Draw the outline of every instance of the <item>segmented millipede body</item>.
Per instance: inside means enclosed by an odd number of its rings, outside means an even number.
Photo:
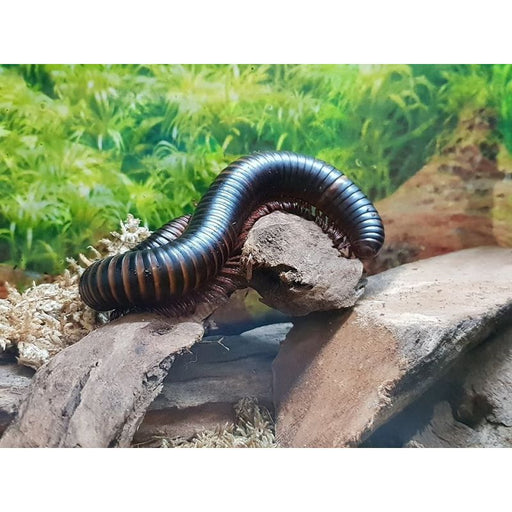
[[[326,162],[310,157],[288,152],[264,152],[244,157],[232,163],[219,174],[198,204],[194,214],[173,220],[158,230],[131,251],[95,262],[87,268],[81,277],[79,291],[84,302],[95,310],[106,311],[162,310],[170,314],[190,312],[199,301],[213,301],[222,296],[227,296],[244,282],[240,272],[240,253],[248,232],[257,219],[276,210],[294,213],[315,221],[332,238],[334,246],[341,251],[364,260],[376,256],[384,241],[383,224],[373,204],[344,174]]]

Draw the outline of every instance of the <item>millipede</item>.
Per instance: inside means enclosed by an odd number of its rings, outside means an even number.
[[[250,229],[259,218],[277,210],[295,214],[316,222],[331,238],[335,247],[345,256],[364,260],[375,257],[384,243],[384,230],[382,221],[375,207],[362,191],[339,170],[322,160],[294,153],[273,151],[257,153],[238,159],[220,172],[198,204],[194,213],[171,221],[156,231],[132,250],[94,262],[85,270],[80,279],[79,292],[84,302],[94,310],[122,312],[152,310],[174,315],[192,312],[197,304],[204,301],[215,301],[227,297],[236,289],[244,286],[240,257],[242,248]]]

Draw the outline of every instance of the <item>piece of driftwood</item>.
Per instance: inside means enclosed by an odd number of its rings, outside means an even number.
[[[174,323],[155,315],[133,315],[118,320],[92,332],[77,343],[60,352],[36,372],[27,395],[20,405],[17,416],[0,440],[0,447],[91,447],[128,446],[149,405],[161,390],[163,380],[177,354],[187,350],[203,336],[203,326],[197,322]]]
[[[295,325],[283,343],[273,368],[278,442],[284,446],[356,446],[368,438],[377,428],[393,418],[437,380],[468,350],[490,336],[495,330],[510,324],[512,290],[508,276],[512,275],[512,249],[478,248],[405,265],[369,278],[366,293],[352,311],[317,313],[294,321]],[[252,354],[250,342],[243,352],[243,336],[224,354],[220,337],[208,341],[203,348],[192,348],[203,334],[203,322],[214,308],[201,308],[194,317],[172,321],[153,315],[131,315],[94,331],[78,343],[62,351],[37,372],[24,400],[21,379],[15,378],[20,394],[9,404],[11,416],[19,402],[19,413],[0,441],[0,446],[129,446],[140,424],[136,439],[142,442],[154,435],[187,437],[198,429],[220,424],[233,413],[229,402],[245,395],[260,397],[264,404],[269,390],[269,367],[271,356]],[[346,288],[338,293],[355,301],[361,294],[361,280],[338,254],[325,249],[323,260],[315,259],[316,243],[330,243],[314,224],[293,216],[276,213],[258,221],[251,235],[257,234],[244,254],[248,275],[252,275],[266,301],[297,315],[340,306],[337,298],[325,298],[344,281]],[[441,403],[431,425],[420,436],[410,437],[412,443],[427,444],[451,419]],[[509,409],[496,405],[488,418],[490,422],[509,423]],[[461,381],[469,390],[482,388],[484,380],[472,377]],[[467,410],[471,403],[461,405],[458,418],[474,418]],[[479,390],[492,402],[499,388],[493,387],[489,393]],[[496,354],[491,364],[499,364],[502,359]],[[316,275],[323,284],[315,286]],[[323,273],[330,268],[327,281]],[[500,385],[505,381],[500,372]]]
[[[24,398],[29,387],[34,374],[34,370],[18,364],[13,354],[7,352],[0,355],[0,437],[14,417],[19,407],[19,403]]]
[[[156,438],[189,438],[203,430],[212,430],[221,425],[235,422],[234,406],[242,399],[250,397],[256,400],[258,404],[272,411],[272,377],[271,364],[292,324],[282,323],[262,326],[235,336],[212,336],[206,337],[187,351],[176,358],[171,370],[163,382],[162,391],[151,404],[134,438],[134,443],[145,445]],[[20,403],[29,390],[34,371],[18,364],[13,356],[0,361],[0,437],[14,417]]]
[[[367,438],[371,433],[418,397],[470,348],[485,340],[498,329],[510,325],[512,310],[512,249],[489,247],[461,251],[404,265],[369,278],[365,295],[350,313],[319,314],[295,323],[274,363],[274,393],[277,412],[276,437],[281,446],[316,447],[356,446]]]
[[[317,225],[287,213],[276,212],[260,219],[251,230],[243,247],[242,260],[245,264],[250,285],[259,292],[264,303],[282,312],[296,316],[303,316],[315,311],[325,311],[352,307],[362,295],[366,281],[363,277],[363,266],[360,260],[343,258],[330,240]]]
[[[371,447],[512,447],[512,325],[491,336],[482,343],[462,356],[458,362],[422,396],[370,436],[363,445]]]

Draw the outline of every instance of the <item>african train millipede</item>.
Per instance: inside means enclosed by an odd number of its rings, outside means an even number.
[[[131,251],[94,262],[82,274],[79,287],[81,297],[88,306],[99,311],[116,310],[118,314],[129,311],[157,310],[173,316],[193,312],[196,304],[205,301],[225,300],[234,290],[243,286],[244,279],[240,271],[240,253],[249,231],[258,218],[277,210],[293,213],[314,221],[331,237],[334,246],[348,257],[354,256],[364,260],[376,255],[384,243],[384,228],[378,213],[369,199],[340,171],[323,161],[307,156],[286,152],[265,152],[243,157],[231,164],[219,174],[198,204],[193,215],[180,217],[163,226]]]

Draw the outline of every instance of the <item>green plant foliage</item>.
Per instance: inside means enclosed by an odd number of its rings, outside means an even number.
[[[498,128],[505,146],[509,153],[512,153],[512,65],[509,64],[505,65],[493,65],[492,70],[491,80],[493,95],[494,93],[498,122]]]
[[[256,151],[273,149],[297,151],[325,159],[346,172],[373,200],[387,196],[420,168],[437,147],[439,139],[466,109],[490,108],[498,118],[496,137],[512,150],[512,66],[443,66],[265,65],[40,65],[0,66],[0,260],[39,272],[59,273],[65,266],[65,256],[75,255],[114,227],[129,211],[154,229],[176,216],[190,212],[218,172],[236,157]]]

